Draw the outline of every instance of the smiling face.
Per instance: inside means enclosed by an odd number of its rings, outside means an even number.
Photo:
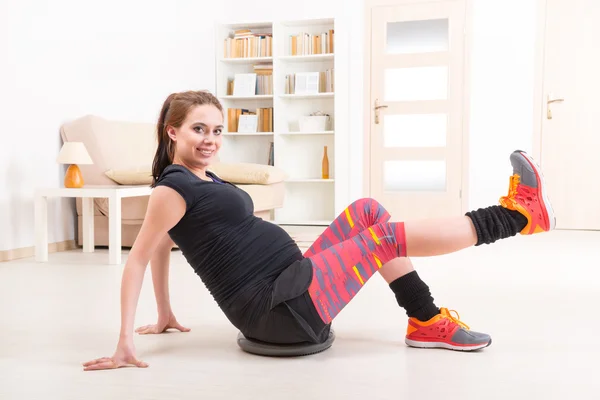
[[[183,165],[194,171],[205,171],[207,166],[211,164],[215,158],[222,144],[223,120],[223,116],[220,110],[212,104],[206,104],[207,105],[194,106],[188,113],[184,121],[178,129],[168,125],[167,132],[169,137],[174,143],[175,152],[173,162]]]

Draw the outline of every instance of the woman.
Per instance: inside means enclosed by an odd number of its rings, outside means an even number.
[[[492,342],[488,335],[471,331],[445,308],[437,309],[427,286],[413,269],[408,257],[439,255],[521,234],[530,234],[552,230],[556,222],[545,194],[540,173],[529,157],[518,150],[510,156],[513,168],[508,195],[500,199],[500,205],[470,212],[463,216],[437,220],[389,222],[390,216],[382,206],[372,199],[361,199],[348,206],[303,256],[291,237],[279,226],[254,217],[252,199],[243,191],[206,170],[221,148],[224,112],[218,100],[207,91],[172,94],[165,101],[157,124],[158,146],[153,165],[153,191],[150,197],[145,219],[124,267],[121,294],[121,331],[115,355],[83,363],[86,370],[117,368],[129,365],[146,368],[146,363],[136,358],[133,341],[133,321],[146,266],[151,263],[158,313],[158,324],[137,328],[139,334],[160,333],[170,328],[189,331],[179,324],[170,307],[168,293],[168,268],[170,252],[175,242],[230,321],[247,337],[273,343],[319,342],[327,338],[332,321],[376,271],[380,272],[409,316],[406,344],[417,347],[440,347],[459,350],[473,350],[488,346]]]

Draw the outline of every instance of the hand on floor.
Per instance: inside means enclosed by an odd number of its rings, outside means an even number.
[[[142,368],[148,367],[148,364],[136,358],[133,345],[122,345],[120,342],[113,357],[103,357],[83,363],[84,371],[98,370],[111,369],[115,369],[123,367],[130,367],[132,366]]]
[[[159,334],[164,332],[170,329],[176,329],[182,332],[188,332],[192,329],[180,325],[177,320],[173,314],[171,314],[168,319],[159,317],[157,324],[143,326],[136,329],[135,332],[139,334]]]

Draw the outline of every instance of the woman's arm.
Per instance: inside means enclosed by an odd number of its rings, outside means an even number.
[[[131,337],[133,330],[136,309],[146,267],[159,244],[164,238],[168,232],[185,214],[186,206],[184,200],[177,192],[170,188],[159,186],[154,189],[150,197],[146,214],[139,233],[131,250],[123,274],[121,297],[121,310],[122,316],[121,337]]]
[[[171,251],[174,245],[173,241],[167,233],[161,240],[150,261],[154,289],[156,300],[159,319],[166,317],[168,319],[172,312],[169,295],[169,268]]]
[[[133,342],[133,327],[137,306],[146,268],[153,254],[170,229],[182,218],[186,210],[185,200],[173,189],[159,185],[153,191],[150,197],[145,217],[137,237],[131,250],[124,268],[121,286],[121,328],[117,350],[112,358],[101,358],[84,364],[86,370],[95,369],[116,368],[130,364],[141,366],[146,366],[135,358]]]
[[[171,258],[171,251],[175,245],[168,234],[161,241],[155,251],[150,260],[150,265],[152,268],[152,281],[154,284],[154,295],[156,298],[156,307],[158,311],[158,322],[155,324],[141,326],[134,331],[142,335],[162,333],[170,329],[176,329],[182,332],[189,332],[191,329],[180,324],[175,316],[171,307],[171,302],[169,298],[169,262]]]
[[[158,320],[156,324],[147,325],[137,328],[135,332],[141,334],[159,334],[171,329],[176,329],[182,332],[188,332],[191,330],[183,326],[178,322],[171,308],[169,294],[169,267],[171,251],[175,244],[171,239],[169,235],[165,235],[154,252],[150,260],[153,282],[158,314]]]

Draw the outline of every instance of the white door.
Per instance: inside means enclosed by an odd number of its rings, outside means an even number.
[[[442,1],[373,7],[371,16],[370,117],[369,183],[371,196],[383,204],[396,220],[439,217],[462,214],[461,206],[464,87],[464,37],[465,3],[461,1]]]
[[[546,8],[543,69],[543,86],[541,104],[541,143],[540,162],[547,185],[549,197],[557,218],[557,229],[600,229],[600,0],[547,0]]]

